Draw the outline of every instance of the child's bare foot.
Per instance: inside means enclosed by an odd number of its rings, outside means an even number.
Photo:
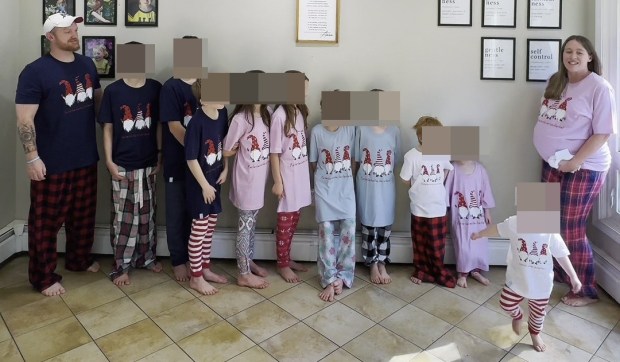
[[[278,272],[286,282],[291,283],[296,283],[301,282],[299,278],[293,271],[290,267],[285,267],[281,268],[278,268]]]
[[[342,293],[343,289],[343,281],[340,279],[336,279],[332,284],[334,288],[334,291],[336,295],[340,295]]]
[[[411,281],[415,284],[420,284],[423,282],[421,281],[423,280],[419,279],[413,275],[410,278]]]
[[[268,276],[268,272],[267,269],[264,268],[257,265],[254,261],[250,261],[250,269],[252,273],[261,277],[266,277]]]
[[[149,270],[151,270],[153,272],[158,273],[162,271],[163,269],[163,267],[161,263],[156,261],[153,264],[149,265]]]
[[[518,335],[520,335],[521,327],[522,323],[522,319],[513,319],[512,322],[512,328],[514,333]]]
[[[98,262],[94,261],[86,270],[86,271],[95,273],[99,271],[100,269],[100,264]]]
[[[225,277],[221,275],[217,274],[206,268],[203,268],[202,272],[203,276],[206,281],[210,281],[221,284],[225,284],[228,283],[228,279]]]
[[[382,283],[381,274],[378,268],[378,263],[373,263],[370,268],[370,274],[371,282],[376,284],[380,284]]]
[[[189,276],[188,266],[185,264],[179,264],[181,265],[173,266],[173,272],[177,281],[184,282],[190,280],[190,274]]]
[[[335,293],[334,288],[332,284],[329,284],[319,295],[319,296],[321,300],[330,302],[334,301],[334,295]]]
[[[250,273],[246,274],[240,274],[237,279],[237,285],[242,286],[253,288],[260,289],[268,288],[269,284],[266,280],[259,276]]]
[[[117,286],[129,285],[130,283],[130,281],[128,273],[123,273],[123,274],[119,276],[113,280],[113,283]]]
[[[302,264],[298,263],[291,260],[289,263],[289,266],[292,270],[302,272],[306,272],[309,270]]]
[[[476,280],[487,287],[490,283],[490,281],[479,272],[477,271],[473,271],[471,274],[472,278]]]
[[[391,283],[392,280],[390,275],[387,272],[385,264],[381,263],[378,263],[378,266],[381,277],[381,281],[383,284],[387,284]]]
[[[546,346],[543,341],[539,334],[530,334],[534,349],[539,352],[543,352],[546,350]]]
[[[579,296],[570,292],[560,299],[565,304],[569,306],[575,307],[579,307],[588,305],[594,303],[598,301],[598,299],[595,299],[584,296]]]
[[[212,295],[218,292],[218,290],[207,282],[203,277],[191,277],[190,280],[189,285],[191,288],[204,295]]]
[[[457,285],[460,287],[465,288],[467,288],[467,274],[463,273],[459,273],[457,281]]]
[[[63,286],[58,282],[54,283],[54,284],[40,292],[44,295],[47,296],[57,296],[65,293],[65,290]]]

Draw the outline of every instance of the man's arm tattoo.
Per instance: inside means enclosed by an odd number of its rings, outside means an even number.
[[[35,132],[34,125],[20,125],[18,128],[19,137],[22,143],[24,151],[27,154],[37,150],[36,141],[36,136]]]

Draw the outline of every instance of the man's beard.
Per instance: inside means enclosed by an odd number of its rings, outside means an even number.
[[[69,51],[74,52],[79,50],[80,49],[80,45],[78,40],[76,43],[69,42],[63,43],[58,43],[58,48],[61,50],[65,51]]]

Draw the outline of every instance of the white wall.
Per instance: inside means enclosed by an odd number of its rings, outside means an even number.
[[[340,45],[333,47],[295,46],[295,0],[186,0],[180,1],[160,0],[159,28],[125,28],[124,19],[120,16],[116,27],[80,26],[80,35],[115,35],[119,44],[132,40],[156,44],[156,79],[163,81],[171,75],[172,61],[172,39],[191,34],[208,39],[209,50],[208,63],[211,72],[239,72],[259,68],[271,73],[298,68],[310,77],[310,95],[308,101],[312,124],[319,122],[319,91],[337,88],[345,90],[366,90],[377,88],[401,91],[401,125],[405,147],[412,148],[414,135],[410,128],[421,115],[435,115],[446,125],[478,125],[488,130],[492,136],[485,140],[488,153],[481,159],[488,169],[498,206],[493,212],[494,219],[500,220],[514,213],[514,187],[517,182],[539,180],[540,162],[532,144],[532,132],[544,84],[525,82],[525,51],[527,38],[565,38],[571,34],[594,35],[592,22],[594,1],[563,0],[563,30],[527,30],[526,25],[527,1],[518,1],[517,29],[481,28],[481,1],[473,1],[473,27],[437,27],[437,0],[341,0]],[[480,40],[481,36],[499,36],[516,37],[516,81],[480,81]],[[22,51],[16,71],[38,56],[40,28],[37,17],[36,27],[20,23]],[[23,153],[17,144],[17,219],[26,219],[28,207],[28,191],[23,166]],[[109,181],[104,166],[100,164],[98,223],[106,224],[109,220]],[[409,230],[408,201],[406,191],[400,184],[395,231]],[[259,227],[271,227],[274,223],[275,202],[270,195],[265,208],[259,217]],[[232,227],[236,225],[235,213],[230,204],[225,202],[226,210],[218,225]],[[40,1],[20,1],[22,14],[41,14]],[[315,229],[313,209],[305,209],[301,227]],[[15,48],[2,42],[2,54],[8,54]],[[160,197],[159,221],[163,223],[163,198]],[[79,15],[83,10],[83,1],[78,0],[76,5]],[[119,14],[123,14],[124,1],[120,0]]]

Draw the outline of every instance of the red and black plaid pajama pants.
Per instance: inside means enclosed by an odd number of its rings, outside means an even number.
[[[570,252],[569,258],[583,286],[580,295],[592,298],[598,298],[597,294],[594,267],[593,252],[586,234],[586,225],[588,217],[605,181],[607,172],[582,169],[573,173],[564,173],[551,167],[548,163],[543,161],[542,182],[559,182],[561,190],[560,202],[561,212],[561,234]],[[554,271],[556,280],[570,285],[570,278],[554,258]]]
[[[85,271],[93,262],[91,251],[94,239],[94,233],[97,191],[97,165],[87,167],[47,176],[44,181],[31,181],[30,194],[31,201],[28,222],[29,268],[29,279],[34,288],[41,291],[60,281],[62,277],[54,272],[57,265],[57,234],[64,222],[66,234],[66,254],[65,269],[72,271]]]
[[[420,217],[413,215],[411,217],[411,233],[413,245],[413,259],[414,271],[413,276],[425,282],[440,284],[450,288],[454,288],[456,284],[455,276],[444,266],[445,244],[446,238],[448,231],[448,222],[447,215],[442,217],[430,218]]]

